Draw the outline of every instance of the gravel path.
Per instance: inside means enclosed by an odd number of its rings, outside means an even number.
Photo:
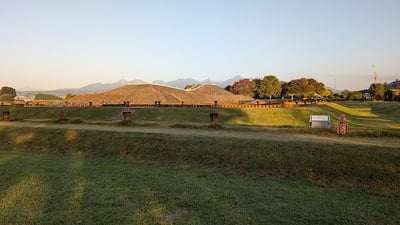
[[[319,142],[342,143],[360,145],[368,145],[384,147],[400,147],[400,139],[396,138],[384,137],[374,138],[376,137],[348,137],[338,136],[330,137],[305,134],[289,134],[264,131],[264,132],[228,130],[208,130],[184,128],[154,127],[137,127],[133,126],[129,127],[121,127],[106,125],[73,124],[54,124],[27,122],[0,122],[0,127],[4,127],[8,126],[15,127],[29,127],[36,128],[59,129],[82,130],[90,130],[103,131],[120,132],[147,133],[193,136],[221,137],[228,138],[253,139],[288,141],[315,141]]]

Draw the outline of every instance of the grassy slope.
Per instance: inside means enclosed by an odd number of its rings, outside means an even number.
[[[103,121],[108,119],[112,116],[117,113],[122,109],[118,108],[107,107],[103,108],[92,108],[88,107],[82,108],[78,107],[74,108],[52,107],[0,107],[0,111],[4,111],[8,110],[11,114],[11,119],[16,120],[48,120],[58,120],[61,111],[65,112],[66,117],[72,120],[77,119],[85,121]]]
[[[400,129],[400,104],[394,103],[368,102],[352,102],[350,103],[330,103],[325,105],[290,108],[276,108],[268,109],[246,108],[239,109],[199,108],[194,109],[190,108],[155,108],[141,109],[133,115],[133,119],[140,122],[175,123],[209,124],[209,112],[215,112],[219,113],[219,120],[221,124],[231,126],[243,125],[252,126],[289,127],[307,127],[310,114],[322,114],[331,115],[332,127],[336,125],[341,114],[345,113],[352,129],[368,129],[372,128],[381,129]]]
[[[142,108],[132,115],[132,119],[138,123],[172,124],[209,125],[209,112],[218,112],[220,124],[228,126],[236,126],[240,125],[251,126],[292,127],[307,127],[310,114],[324,114],[331,115],[332,124],[333,128],[337,123],[338,119],[342,113],[346,114],[348,120],[352,129],[400,129],[400,104],[396,103],[372,102],[344,102],[342,103],[330,103],[325,105],[288,108],[259,109],[255,108],[228,109],[212,108]],[[93,121],[99,122],[110,118],[121,110],[121,108],[50,108],[43,107],[37,108],[6,107],[0,107],[0,111],[10,110],[12,119],[19,120],[57,120],[61,110],[65,110],[67,118],[73,119],[77,119],[88,122]]]
[[[1,145],[1,150],[55,153],[66,153],[91,157],[121,157],[128,160],[135,160],[158,163],[176,166],[199,168],[221,168],[255,176],[282,175],[293,175],[299,178],[309,178],[331,182],[341,182],[377,188],[390,193],[400,193],[400,150],[395,147],[380,147],[365,145],[335,143],[331,142],[278,140],[262,140],[216,137],[178,136],[163,134],[124,133],[101,131],[83,131],[56,129],[3,127],[0,131]]]

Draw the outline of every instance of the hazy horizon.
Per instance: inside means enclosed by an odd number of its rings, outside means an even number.
[[[28,87],[34,89],[51,90],[63,88],[79,88],[96,82],[113,83],[121,79],[150,81],[159,80],[170,81],[181,78],[191,78],[201,81],[209,79],[219,81],[238,76],[249,78],[261,78],[272,73],[284,82],[303,77],[313,78],[331,88],[354,90],[368,88],[372,81],[372,65],[376,66],[379,82],[390,82],[400,78],[400,46],[397,41],[400,36],[400,1],[392,0],[373,1],[341,0],[336,1],[292,0],[274,1],[262,0],[244,1],[238,0],[222,1],[182,1],[178,0],[164,1],[82,1],[18,0],[2,2],[0,10],[0,50],[0,85],[20,89]]]

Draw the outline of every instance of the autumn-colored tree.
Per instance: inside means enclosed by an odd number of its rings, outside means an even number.
[[[292,80],[288,83],[287,94],[293,94],[297,96],[297,97],[314,96],[315,94],[322,95],[327,94],[325,86],[323,83],[318,82],[314,79],[301,78],[299,79]]]
[[[264,76],[264,77],[260,82],[258,86],[257,84],[257,90],[256,88],[257,93],[260,98],[265,98],[269,97],[271,101],[272,96],[277,97],[281,95],[282,88],[281,83],[277,77],[273,75],[267,75],[269,76]]]
[[[235,82],[232,86],[230,90],[233,94],[237,94],[249,96],[253,97],[255,94],[256,88],[256,84],[254,81],[247,79],[242,79],[240,80]]]

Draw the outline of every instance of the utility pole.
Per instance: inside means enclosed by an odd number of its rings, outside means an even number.
[[[373,63],[372,67],[373,77],[373,83],[376,84],[377,82],[377,75],[375,66]]]

